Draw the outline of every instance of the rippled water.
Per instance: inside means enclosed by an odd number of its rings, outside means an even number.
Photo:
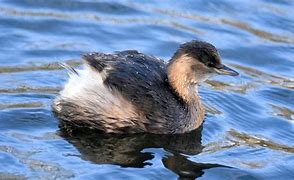
[[[240,0],[236,1],[221,0],[175,1],[168,3],[161,1],[130,1],[50,0],[1,0],[0,5],[0,172],[0,179],[63,179],[67,178],[88,179],[104,178],[111,179],[119,178],[142,179],[174,179],[178,177],[212,179],[294,179],[294,33],[294,2],[290,0],[275,1],[271,0],[255,1]],[[66,71],[58,66],[58,62],[67,62],[74,66],[80,65],[80,55],[87,52],[96,51],[109,52],[126,49],[137,49],[148,54],[152,54],[168,60],[179,44],[192,39],[200,39],[213,43],[219,50],[224,62],[238,70],[241,74],[239,78],[225,77],[218,77],[204,83],[201,87],[200,91],[207,110],[207,116],[203,128],[189,134],[173,136],[139,135],[133,136],[119,136],[101,135],[93,137],[70,137],[59,131],[57,119],[52,115],[51,106],[52,101],[67,79]]]

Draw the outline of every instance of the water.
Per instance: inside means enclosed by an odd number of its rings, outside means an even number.
[[[116,2],[81,0],[1,0],[0,5],[0,170],[0,179],[63,179],[67,178],[86,179],[120,179],[124,178],[135,179],[175,179],[179,177],[185,178],[214,179],[294,179],[294,48],[294,2],[290,0],[276,1],[265,0],[255,1],[240,0],[236,1],[219,0],[205,1],[173,1],[169,3],[154,1],[114,1]],[[168,60],[179,44],[193,39],[201,39],[212,43],[218,48],[224,62],[238,70],[242,74],[238,78],[230,77],[217,77],[205,82],[201,87],[200,91],[207,110],[207,116],[203,128],[190,134],[174,136],[160,136],[152,135],[120,136],[70,137],[59,131],[57,119],[52,115],[51,108],[52,101],[67,79],[66,71],[58,66],[57,62],[67,62],[74,66],[79,66],[82,53],[96,51],[109,52],[126,49],[135,49]]]

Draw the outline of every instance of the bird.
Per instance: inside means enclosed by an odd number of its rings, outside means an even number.
[[[220,55],[216,47],[206,41],[193,40],[188,42],[181,44],[168,62],[150,55],[145,54],[135,50],[131,50],[117,51],[109,54],[99,52],[89,53],[82,56],[84,63],[82,68],[76,70],[70,67],[66,67],[69,71],[69,79],[59,94],[54,100],[52,107],[55,115],[60,121],[60,127],[68,131],[79,130],[86,131],[93,131],[101,133],[122,134],[150,133],[155,134],[180,134],[190,132],[200,127],[205,119],[205,110],[198,92],[198,87],[202,82],[211,77],[217,75],[223,75],[238,76],[239,73],[226,65],[222,64]]]

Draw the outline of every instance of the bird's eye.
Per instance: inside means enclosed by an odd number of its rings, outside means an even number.
[[[213,67],[214,65],[212,62],[208,63],[207,67],[208,66],[209,67]]]

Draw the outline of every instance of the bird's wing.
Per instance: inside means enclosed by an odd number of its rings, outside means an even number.
[[[166,68],[164,61],[151,56],[146,55],[134,50],[115,52],[114,54],[94,53],[85,55],[84,58],[88,65],[96,70],[100,73],[103,73],[104,84],[111,89],[114,88],[120,92],[124,98],[133,103],[138,108],[148,114],[165,113],[163,109],[168,109],[167,103],[176,102],[175,97],[171,90],[167,81]]]

